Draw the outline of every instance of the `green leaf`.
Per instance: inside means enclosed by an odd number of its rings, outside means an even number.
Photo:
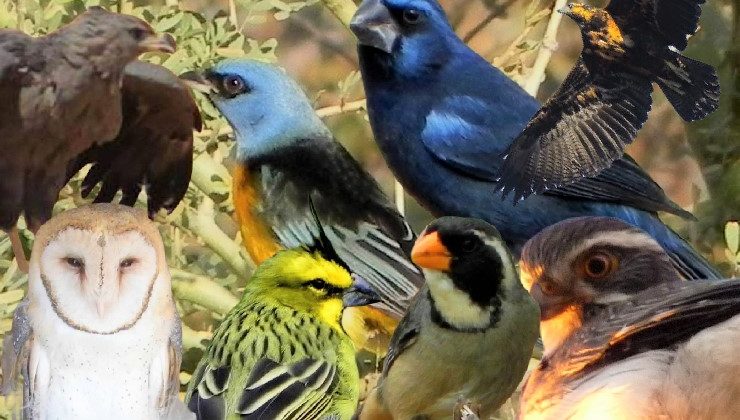
[[[155,29],[160,32],[164,32],[168,31],[180,23],[184,17],[184,13],[177,13],[161,20],[156,24]]]
[[[740,248],[740,223],[736,221],[731,221],[726,224],[724,233],[726,242],[728,249],[733,255],[737,255]]]
[[[16,290],[12,290],[0,293],[0,305],[8,305],[20,301],[23,297],[25,293],[21,288]]]

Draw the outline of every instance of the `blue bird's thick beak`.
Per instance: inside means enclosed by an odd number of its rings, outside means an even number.
[[[343,297],[343,303],[344,307],[350,307],[363,306],[378,302],[381,300],[379,295],[375,291],[370,284],[366,282],[363,278],[357,275],[352,274],[353,282],[351,287],[344,292]]]
[[[393,50],[395,44],[400,35],[399,27],[392,17],[386,6],[379,0],[364,0],[350,22],[350,28],[357,37],[360,45],[372,47],[383,51],[390,54]]]
[[[218,90],[216,88],[213,84],[213,82],[202,73],[197,71],[187,71],[179,76],[180,79],[193,90],[201,92],[207,95],[214,93]]]

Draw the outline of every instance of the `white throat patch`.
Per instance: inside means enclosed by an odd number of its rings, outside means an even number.
[[[452,281],[446,274],[436,271],[424,269],[427,283],[436,308],[444,320],[452,326],[461,329],[477,329],[489,327],[491,316],[491,310],[480,306],[472,301],[467,293],[457,288]]]

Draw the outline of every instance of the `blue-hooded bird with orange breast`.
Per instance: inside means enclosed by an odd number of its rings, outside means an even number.
[[[181,76],[206,94],[233,127],[236,139],[235,154],[236,165],[233,177],[233,200],[245,247],[254,261],[259,264],[281,249],[313,245],[320,233],[317,219],[339,257],[349,270],[365,279],[382,298],[375,306],[344,311],[343,325],[356,345],[378,354],[384,354],[394,328],[423,281],[423,274],[410,260],[410,252],[416,236],[374,180],[334,137],[315,112],[301,87],[277,66],[246,59],[224,60],[203,73],[191,72]]]
[[[612,166],[595,176],[582,178],[572,184],[529,197],[515,204],[495,193],[505,151],[539,109],[540,103],[499,70],[464,44],[454,32],[439,4],[433,0],[364,0],[350,24],[358,38],[358,51],[372,129],[377,143],[389,166],[408,192],[433,214],[480,218],[496,226],[513,253],[518,254],[525,242],[545,227],[571,217],[594,215],[615,217],[645,230],[665,248],[679,271],[687,278],[719,278],[719,274],[702,256],[658,218],[657,212],[668,212],[688,218],[693,217],[669,199],[658,185],[627,155],[615,161]],[[677,8],[678,18],[698,19],[698,8]],[[678,3],[697,3],[693,0],[680,0]]]

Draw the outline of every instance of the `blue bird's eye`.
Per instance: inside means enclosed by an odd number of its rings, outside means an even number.
[[[403,18],[404,22],[405,22],[412,25],[417,24],[421,19],[421,14],[418,10],[414,9],[405,9],[402,14]]]
[[[232,98],[240,94],[248,92],[249,90],[246,84],[242,78],[238,76],[233,75],[229,75],[222,78],[221,83],[221,89],[224,95],[230,98]]]

